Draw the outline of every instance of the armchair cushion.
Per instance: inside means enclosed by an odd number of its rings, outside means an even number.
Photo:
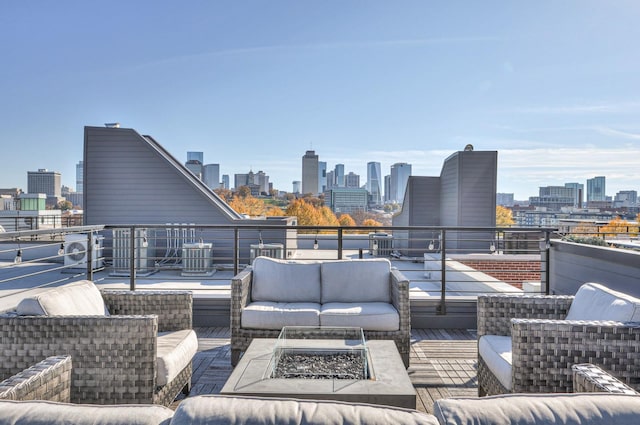
[[[512,341],[511,336],[484,335],[479,339],[478,346],[478,353],[501,384],[508,390],[512,390]]]
[[[321,291],[320,284],[320,263],[289,262],[284,260],[276,260],[265,257],[257,257],[253,263],[253,276],[251,296],[252,301],[300,302],[314,302],[319,303]]]
[[[391,264],[388,259],[355,260],[346,260],[323,262],[321,266],[322,298],[322,304],[337,302],[347,303],[356,302],[360,303],[367,302],[391,302],[390,287],[390,276]]]
[[[51,289],[31,297],[23,299],[17,306],[17,314],[23,316],[108,316],[109,314],[99,290],[94,283],[88,280],[83,280],[60,287]]]
[[[197,352],[198,346],[198,342],[196,334],[192,329],[169,332],[159,332],[157,342],[157,376],[156,385],[163,386],[174,380],[183,369],[188,366]]]
[[[263,301],[259,302],[254,302],[248,305],[242,310],[241,317],[242,328],[265,329],[279,330],[285,326],[319,326],[320,304],[309,302],[272,302]]]
[[[320,313],[320,326],[352,326],[359,327],[366,331],[370,330],[375,331],[397,331],[399,328],[399,314],[392,304],[380,302],[361,303],[327,303],[322,305]]]
[[[577,292],[567,315],[566,320],[587,320],[627,322],[635,322],[640,321],[640,299],[634,297],[623,293],[612,290],[602,285],[594,283],[586,283],[581,286]]]

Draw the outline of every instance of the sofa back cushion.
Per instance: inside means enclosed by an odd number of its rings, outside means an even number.
[[[25,316],[75,316],[88,315],[105,316],[109,314],[99,290],[93,282],[88,280],[83,280],[45,291],[34,296],[23,299],[17,306],[17,314]]]
[[[577,292],[567,315],[566,320],[589,320],[612,321],[626,322],[633,321],[637,322],[640,321],[640,299],[634,297],[623,293],[612,290],[602,285],[594,283],[586,283],[581,286]]]
[[[253,263],[253,271],[251,297],[253,301],[292,302],[312,302],[319,303],[321,291],[320,284],[320,264],[316,262],[298,262],[283,260],[278,260],[265,257],[257,257]]]
[[[390,284],[391,280],[390,274],[391,264],[388,259],[343,260],[323,262],[321,268],[322,304],[332,302],[350,303],[355,302],[391,302]]]

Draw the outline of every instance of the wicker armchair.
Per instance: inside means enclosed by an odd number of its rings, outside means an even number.
[[[599,367],[588,363],[583,364],[576,364],[572,366],[573,386],[574,392],[604,392],[614,394],[623,394],[640,395],[637,391],[622,382],[603,370]]]
[[[242,310],[251,302],[253,270],[250,265],[232,279],[231,298],[231,361],[234,366],[238,363],[242,352],[246,350],[254,338],[277,338],[281,329],[263,329],[243,328],[242,323]],[[405,276],[395,268],[391,268],[390,279],[391,303],[398,313],[399,319],[399,329],[392,331],[386,331],[364,330],[365,338],[372,340],[393,340],[406,367],[409,365],[410,341],[411,337],[410,332],[411,323],[409,293],[409,282]]]
[[[479,353],[478,358],[478,390],[480,396],[507,393],[544,393],[573,391],[572,365],[578,363],[591,363],[599,366],[632,388],[640,389],[640,323],[627,323],[607,321],[573,321],[565,320],[574,296],[541,296],[487,295],[478,297],[478,340],[487,335],[511,336],[511,390],[507,389],[497,378]]]
[[[10,376],[0,382],[0,399],[17,400],[44,400],[60,402],[69,402],[72,364],[70,356],[52,356],[12,376]],[[7,376],[4,367],[0,371],[0,378]]]
[[[157,367],[158,332],[192,329],[192,296],[191,292],[159,291],[150,292],[142,291],[101,291],[104,301],[110,312],[111,316],[18,316],[14,314],[0,315],[0,363],[8,374],[15,374],[49,356],[62,354],[71,356],[73,361],[70,402],[105,404],[130,403],[151,403],[169,405],[181,391],[189,391],[192,372],[191,361],[172,381],[161,387],[156,385]]]

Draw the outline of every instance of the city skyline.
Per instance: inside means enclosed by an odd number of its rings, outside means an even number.
[[[115,14],[94,3],[55,3],[35,0],[0,4],[0,34],[5,41],[0,79],[2,126],[0,140],[6,152],[0,170],[0,187],[26,187],[26,172],[44,168],[61,172],[64,185],[75,186],[75,165],[83,155],[82,127],[114,122],[154,137],[183,163],[185,150],[210,152],[207,162],[220,164],[222,174],[264,169],[277,189],[291,190],[291,181],[301,179],[300,157],[305,150],[315,150],[326,164],[344,164],[346,169],[365,177],[367,162],[380,162],[383,170],[398,162],[411,162],[413,175],[437,176],[441,162],[470,142],[477,150],[498,151],[498,191],[526,200],[541,186],[607,176],[607,195],[640,188],[640,125],[637,121],[640,99],[633,87],[640,87],[640,59],[635,51],[635,40],[640,39],[640,5],[631,1],[614,2],[584,1],[517,3],[502,1],[451,3],[410,1],[400,6],[387,2],[330,1],[318,3],[241,1],[178,5],[168,1],[112,2]]]

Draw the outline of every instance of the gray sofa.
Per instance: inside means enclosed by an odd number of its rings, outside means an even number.
[[[253,338],[276,338],[283,326],[311,326],[330,327],[351,326],[362,327],[367,339],[385,339],[394,340],[405,365],[409,366],[410,327],[409,282],[399,271],[391,267],[391,263],[386,259],[344,260],[318,262],[314,261],[303,262],[299,261],[276,260],[265,257],[257,257],[253,264],[232,279],[231,314],[231,364],[236,365],[242,352],[246,350]]]
[[[114,404],[131,403],[143,403],[170,404],[181,391],[188,391],[191,383],[192,359],[197,351],[197,338],[192,328],[192,296],[190,292],[166,291],[100,291],[92,281],[80,281],[52,289],[22,300],[14,312],[0,315],[0,375],[3,379],[21,373],[49,356],[70,356],[73,364],[70,381],[70,401],[78,403]]]

